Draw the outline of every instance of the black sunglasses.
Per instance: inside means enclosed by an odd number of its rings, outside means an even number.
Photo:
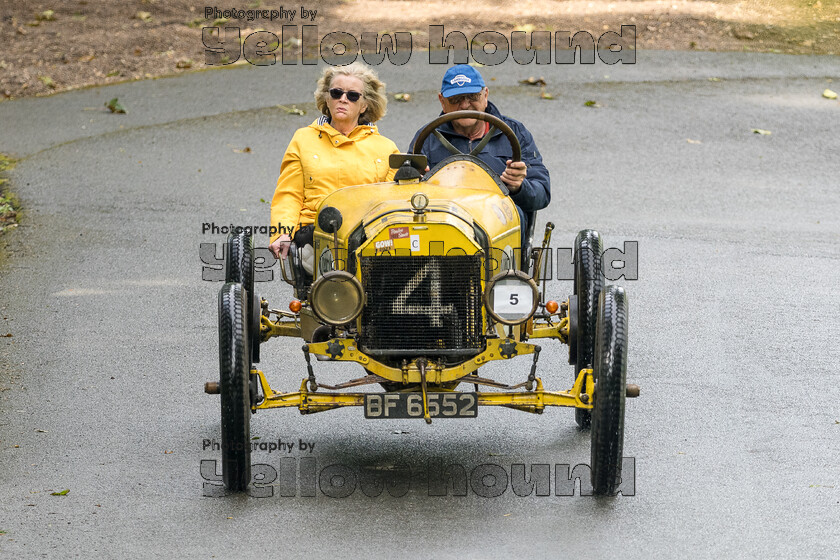
[[[336,100],[341,99],[342,95],[346,94],[348,101],[355,103],[360,99],[362,95],[360,92],[352,91],[345,91],[339,88],[332,88],[328,91],[331,97]]]

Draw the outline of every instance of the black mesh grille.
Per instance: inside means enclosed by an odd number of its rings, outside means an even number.
[[[435,354],[452,354],[482,348],[481,256],[361,257],[362,280],[366,294],[366,304],[362,316],[361,346],[367,351],[423,350]]]

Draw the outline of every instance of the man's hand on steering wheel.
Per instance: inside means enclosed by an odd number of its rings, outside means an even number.
[[[522,184],[527,175],[527,167],[525,163],[521,161],[517,161],[507,160],[505,171],[501,174],[500,178],[508,187],[511,194],[517,194],[521,188]]]

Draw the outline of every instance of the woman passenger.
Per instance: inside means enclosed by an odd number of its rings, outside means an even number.
[[[276,257],[286,258],[291,240],[299,247],[312,242],[316,211],[323,198],[334,191],[347,186],[380,182],[392,180],[395,172],[388,164],[390,154],[400,152],[394,142],[379,134],[374,123],[383,117],[386,111],[385,85],[372,70],[361,62],[342,67],[327,66],[323,71],[314,94],[321,116],[308,126],[297,130],[290,142],[281,164],[280,174],[271,205],[271,224],[293,232],[291,236],[285,233],[272,237],[269,248]]]

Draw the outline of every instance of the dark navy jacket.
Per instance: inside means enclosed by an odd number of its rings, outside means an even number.
[[[502,115],[492,102],[488,102],[486,111],[502,120],[511,127],[521,146],[521,156],[527,167],[527,176],[523,181],[521,189],[510,197],[518,208],[525,212],[535,211],[547,207],[550,201],[550,182],[549,173],[542,161],[541,155],[530,133],[522,123]],[[489,142],[477,156],[499,175],[504,172],[507,160],[511,158],[512,152],[508,139],[497,129]],[[427,156],[430,169],[451,154],[434,135],[430,135],[424,143],[421,152]],[[481,139],[471,141],[466,137],[455,132],[451,122],[440,125],[439,130],[456,148],[468,154]],[[418,134],[414,134],[409,151],[413,148]],[[527,226],[523,220],[523,232]]]

